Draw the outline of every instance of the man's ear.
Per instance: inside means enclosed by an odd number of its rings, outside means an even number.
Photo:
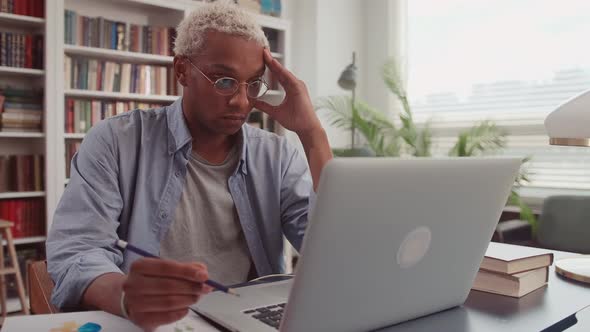
[[[187,65],[187,60],[185,57],[179,56],[175,56],[173,62],[173,68],[177,80],[181,85],[185,87],[188,86],[188,81],[187,83],[189,69]]]

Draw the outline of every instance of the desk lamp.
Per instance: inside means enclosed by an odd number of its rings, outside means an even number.
[[[351,149],[355,149],[355,91],[357,83],[357,68],[355,64],[356,57],[356,53],[353,51],[352,58],[352,63],[347,66],[342,72],[338,80],[338,85],[343,89],[352,91],[351,108],[352,112],[351,131]]]
[[[545,127],[549,137],[551,145],[562,145],[569,146],[590,147],[590,89],[559,105],[556,110],[549,114],[545,120]],[[557,273],[565,277],[576,280],[581,282],[590,283],[590,255],[585,255],[580,257],[564,259],[555,262]]]

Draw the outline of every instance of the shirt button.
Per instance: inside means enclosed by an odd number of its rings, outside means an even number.
[[[162,212],[161,215],[162,218],[167,218],[168,215],[166,214],[168,213]]]
[[[175,176],[178,177],[180,176],[180,172],[178,170],[176,173],[175,171]]]

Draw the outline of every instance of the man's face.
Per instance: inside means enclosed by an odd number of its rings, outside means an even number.
[[[244,38],[215,31],[208,31],[206,36],[202,50],[185,61],[185,79],[183,83],[184,113],[191,129],[206,131],[213,135],[232,135],[239,131],[252,109],[253,101],[247,94],[247,88],[246,84],[240,84],[238,90],[232,95],[221,95],[219,92],[207,78],[214,82],[220,78],[227,77],[236,79],[239,83],[252,82],[262,77],[265,69],[263,57],[263,47],[254,41],[249,41]]]

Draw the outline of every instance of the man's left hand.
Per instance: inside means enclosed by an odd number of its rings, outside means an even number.
[[[254,103],[254,107],[266,113],[285,128],[294,132],[300,136],[310,134],[318,130],[322,130],[321,124],[315,112],[306,87],[304,82],[297,78],[278,61],[274,59],[268,49],[264,49],[264,60],[269,69],[278,80],[285,90],[285,97],[281,104],[276,106],[271,105],[263,101],[258,100]]]

